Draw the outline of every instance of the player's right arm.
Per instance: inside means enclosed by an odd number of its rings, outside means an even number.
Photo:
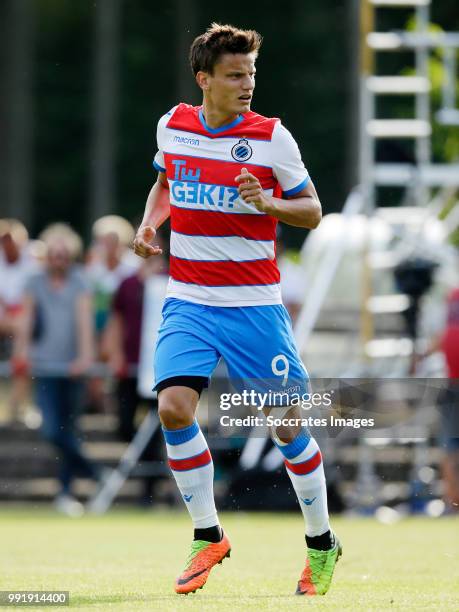
[[[169,187],[166,175],[164,155],[165,133],[166,127],[177,106],[175,106],[169,112],[162,116],[158,122],[156,136],[158,150],[155,156],[153,163],[154,168],[158,171],[158,178],[151,190],[147,199],[144,216],[141,224],[138,230],[133,244],[135,253],[144,258],[162,254],[161,248],[153,244],[157,229],[170,215]]]
[[[157,181],[153,186],[147,198],[145,210],[142,222],[138,230],[133,244],[135,253],[141,257],[148,258],[151,256],[162,254],[162,249],[153,244],[157,229],[170,215],[170,209],[169,190],[166,176],[164,172],[159,172]]]

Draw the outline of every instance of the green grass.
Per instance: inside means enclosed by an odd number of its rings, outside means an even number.
[[[205,588],[196,594],[183,597],[173,594],[173,580],[182,567],[188,551],[191,532],[188,517],[183,513],[114,512],[104,517],[85,517],[79,520],[67,519],[45,511],[9,510],[0,511],[0,590],[70,590],[71,608],[90,611],[109,610],[293,610],[307,607],[323,610],[459,610],[458,520],[453,518],[436,519],[408,519],[391,526],[382,525],[371,519],[334,519],[333,524],[344,546],[344,554],[337,567],[331,591],[323,598],[300,598],[292,595],[303,566],[305,554],[302,518],[296,515],[248,514],[242,513],[222,515],[222,521],[232,541],[232,557],[214,569]]]

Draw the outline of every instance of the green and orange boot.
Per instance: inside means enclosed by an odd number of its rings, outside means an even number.
[[[202,540],[193,540],[191,547],[191,551],[187,560],[184,571],[176,580],[175,585],[175,589],[176,593],[185,595],[198,589],[202,589],[207,580],[211,570],[217,563],[221,563],[225,557],[230,557],[231,547],[229,540],[224,533],[222,539],[219,543],[214,543]]]
[[[297,586],[296,594],[312,596],[319,595],[325,595],[330,587],[336,563],[342,554],[342,547],[336,535],[334,535],[334,546],[329,550],[323,551],[310,548],[308,550],[305,569],[303,571]]]

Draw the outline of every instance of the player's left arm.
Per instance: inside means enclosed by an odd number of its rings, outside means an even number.
[[[287,198],[278,198],[268,195],[264,192],[258,179],[242,167],[241,174],[235,178],[239,185],[238,189],[242,198],[247,202],[251,202],[259,211],[274,217],[286,224],[309,229],[314,229],[319,225],[322,215],[321,203],[311,179],[301,191]]]

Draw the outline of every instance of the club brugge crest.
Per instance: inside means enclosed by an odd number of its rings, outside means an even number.
[[[232,147],[231,152],[232,157],[237,161],[244,162],[250,159],[253,153],[252,149],[247,140],[243,138],[239,140],[239,142]]]

